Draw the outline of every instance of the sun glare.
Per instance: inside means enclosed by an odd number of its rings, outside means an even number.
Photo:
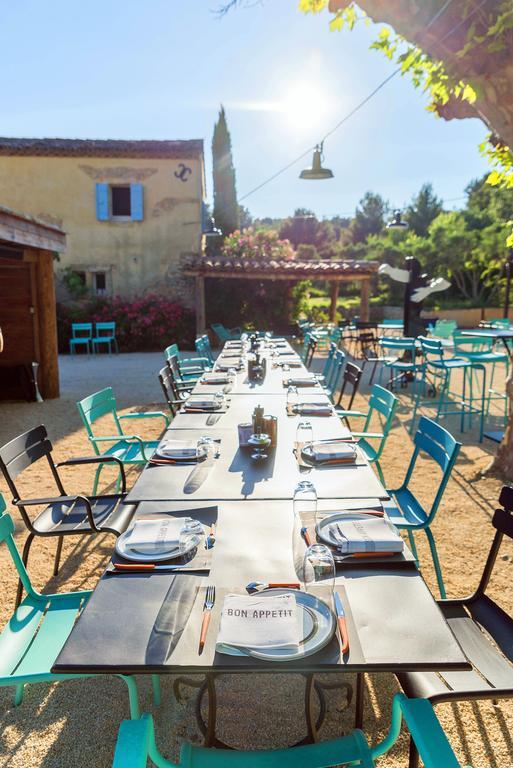
[[[301,81],[289,86],[280,103],[280,110],[286,130],[295,134],[303,136],[329,129],[329,118],[333,115],[334,107],[333,101],[322,82],[315,82]]]

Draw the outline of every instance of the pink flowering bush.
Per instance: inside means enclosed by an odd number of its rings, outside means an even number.
[[[225,238],[224,242],[221,248],[221,255],[230,258],[244,258],[258,260],[293,260],[296,255],[290,241],[280,239],[277,231],[271,230],[261,230],[255,231],[252,227],[243,231],[237,230]]]
[[[110,298],[96,298],[73,306],[58,304],[57,309],[59,348],[60,352],[68,352],[72,322],[103,322],[114,321],[116,325],[116,334],[120,351],[124,352],[147,351],[159,351],[175,341],[183,347],[192,345],[194,334],[194,318],[192,313],[176,302],[158,294],[149,294],[131,299],[117,296]]]

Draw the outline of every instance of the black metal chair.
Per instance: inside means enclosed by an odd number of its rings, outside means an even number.
[[[90,535],[94,533],[109,532],[118,535],[127,529],[135,510],[135,505],[122,503],[126,493],[126,479],[123,463],[115,456],[96,456],[71,459],[55,464],[52,457],[52,446],[45,427],[41,425],[18,436],[0,448],[0,468],[13,496],[12,504],[16,505],[29,532],[23,549],[22,562],[27,565],[31,544],[35,536],[58,537],[53,574],[58,574],[61,553],[64,536]],[[57,468],[61,466],[68,466],[103,463],[109,462],[118,466],[122,482],[122,493],[92,496],[76,495],[67,495]],[[58,490],[58,495],[53,497],[22,499],[14,481],[21,473],[36,462],[45,457]],[[32,520],[26,509],[32,506],[44,506]],[[20,604],[23,588],[20,580],[17,591],[16,606]]]
[[[473,670],[467,672],[419,673],[399,673],[397,677],[406,695],[411,698],[419,697],[426,698],[433,703],[513,698],[513,665],[508,662],[513,662],[513,618],[497,605],[486,593],[504,535],[513,539],[513,488],[503,486],[499,499],[502,508],[496,510],[491,523],[496,531],[479,584],[474,594],[466,598],[438,600],[438,604],[467,657],[473,666]],[[418,768],[418,755],[414,744],[410,741],[410,768]]]
[[[180,394],[175,382],[169,366],[167,365],[158,372],[158,378],[167,404],[173,417],[175,416],[180,407],[185,401],[187,396],[187,392],[183,392]]]
[[[316,349],[317,349],[318,341],[317,337],[311,335],[308,345],[305,361],[305,366],[309,369],[313,361]]]
[[[346,388],[349,384],[350,390],[349,400],[344,410],[351,410],[353,405],[354,399],[359,387],[360,382],[363,372],[361,368],[355,364],[347,361],[343,375],[341,388],[338,400],[336,404],[336,408],[342,407],[342,399],[345,394]]]

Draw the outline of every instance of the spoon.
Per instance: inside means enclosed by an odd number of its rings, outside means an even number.
[[[300,583],[269,583],[265,584],[260,582],[250,582],[246,587],[246,589],[249,594],[253,594],[267,589],[282,588],[296,589],[300,589]]]

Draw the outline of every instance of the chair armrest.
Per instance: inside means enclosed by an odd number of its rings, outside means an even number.
[[[376,758],[388,752],[399,736],[403,717],[422,760],[425,768],[462,768],[459,763],[436,716],[430,703],[427,699],[408,699],[402,694],[396,694],[393,699],[392,716],[390,731],[383,741],[371,749],[372,758]]]
[[[136,435],[128,435],[120,434],[122,435],[110,436],[106,436],[92,437],[88,438],[94,443],[99,442],[121,442],[123,441],[131,443],[132,442],[138,442],[140,447],[143,459],[147,462],[144,446],[144,442],[140,436]]]
[[[338,416],[343,417],[366,417],[367,415],[368,414],[358,411],[350,411],[342,409],[336,408],[336,412]]]
[[[119,415],[119,419],[127,419],[150,418],[160,418],[164,419],[166,428],[169,425],[170,421],[168,416],[162,412],[136,412],[132,413]]]
[[[353,436],[354,436],[373,439],[380,439],[384,437],[383,433],[360,432],[352,432]]]
[[[153,721],[151,715],[144,715],[139,720],[126,720],[121,723],[118,733],[113,763],[111,768],[146,768],[150,749],[150,745],[154,745],[154,732]]]
[[[78,465],[91,464],[117,463],[122,480],[122,487],[121,491],[124,495],[126,491],[126,477],[123,462],[118,457],[112,456],[92,456],[88,457],[78,457],[73,459],[69,459],[58,463],[54,466],[58,467]]]
[[[80,494],[75,496],[62,496],[50,498],[45,498],[21,500],[14,501],[15,506],[27,506],[67,502],[71,502],[72,506],[78,501],[82,501],[85,507],[88,520],[92,530],[100,533],[102,528],[98,527],[94,519],[90,502],[88,498]]]

